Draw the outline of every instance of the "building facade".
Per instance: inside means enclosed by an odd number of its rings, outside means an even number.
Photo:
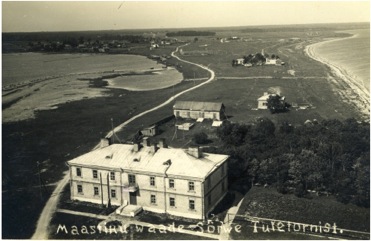
[[[225,118],[225,106],[220,102],[206,102],[186,101],[177,101],[173,107],[174,115],[177,119],[177,117],[194,119],[202,118],[207,119],[217,120],[221,120]]]
[[[145,210],[196,219],[204,219],[227,193],[228,186],[227,175],[228,171],[227,162],[228,156],[208,153],[203,153],[199,148],[179,149],[167,148],[162,140],[158,145],[149,145],[146,139],[147,143],[139,144],[117,144],[109,145],[104,142],[101,148],[76,158],[68,162],[70,175],[71,199],[105,205],[109,203],[113,205],[122,206],[127,204],[140,206]]]

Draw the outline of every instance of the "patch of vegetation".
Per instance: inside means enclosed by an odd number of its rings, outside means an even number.
[[[193,140],[195,144],[205,144],[209,143],[208,135],[204,132],[197,132],[199,133],[195,133],[193,137]]]
[[[267,106],[270,111],[272,114],[277,113],[281,113],[286,112],[290,109],[289,108],[291,105],[287,103],[283,100],[282,101],[282,97],[278,95],[270,95],[268,100],[267,102]]]
[[[300,197],[306,196],[307,190],[313,190],[319,193],[334,194],[340,202],[350,202],[359,206],[369,208],[370,202],[369,198],[370,152],[369,146],[370,138],[370,127],[368,123],[359,123],[354,119],[349,119],[343,122],[336,120],[327,120],[313,124],[294,127],[284,122],[278,129],[271,120],[264,118],[251,125],[227,122],[216,132],[223,144],[217,148],[210,147],[204,151],[227,154],[231,156],[229,163],[229,177],[231,181],[246,177],[250,179],[252,185],[257,182],[270,185],[275,184],[282,193],[292,189],[296,195]]]
[[[241,205],[234,223],[244,225],[243,234],[233,233],[232,237],[238,239],[250,237],[255,237],[258,239],[267,235],[272,237],[268,239],[281,239],[286,236],[288,237],[296,235],[311,238],[310,236],[296,232],[291,232],[281,233],[277,232],[263,233],[260,229],[258,233],[253,233],[253,227],[245,227],[252,222],[244,220],[246,216],[274,219],[282,220],[301,223],[318,225],[320,221],[322,224],[329,223],[336,223],[339,229],[347,229],[368,232],[370,228],[369,213],[368,209],[362,208],[349,204],[346,205],[336,202],[333,197],[329,197],[312,195],[312,199],[302,199],[290,194],[286,195],[277,193],[273,188],[253,187],[246,195]],[[357,238],[364,238],[365,236],[361,234]]]

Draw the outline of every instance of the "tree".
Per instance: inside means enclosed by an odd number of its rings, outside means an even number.
[[[258,175],[259,168],[260,164],[258,160],[255,157],[250,163],[249,161],[249,165],[247,171],[248,176],[250,176],[251,184],[252,187]]]
[[[256,128],[257,132],[258,132],[266,136],[270,136],[274,135],[275,130],[275,126],[274,124],[270,119],[266,118],[260,118],[257,122]]]
[[[282,97],[278,95],[270,95],[267,102],[267,106],[269,110],[270,110],[272,114],[276,113],[285,112],[289,110],[287,109],[291,106],[283,100],[282,101]]]
[[[200,132],[195,134],[194,133],[193,140],[196,144],[205,144],[209,142],[207,134],[204,132]]]

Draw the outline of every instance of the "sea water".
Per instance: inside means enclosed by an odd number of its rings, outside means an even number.
[[[109,71],[149,71],[153,68],[160,68],[163,66],[154,61],[143,56],[123,54],[112,55],[108,54],[55,54],[33,53],[22,53],[2,54],[2,85],[4,86],[35,80],[42,79],[54,76],[62,76],[81,73],[89,73]],[[163,75],[170,73],[174,74],[170,71],[163,71]]]
[[[367,88],[368,92],[370,89],[370,29],[360,29],[358,30],[345,31],[348,33],[353,34],[353,37],[341,39],[337,41],[328,41],[316,46],[316,54],[344,70],[350,75],[357,81]]]

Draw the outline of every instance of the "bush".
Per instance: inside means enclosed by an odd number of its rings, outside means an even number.
[[[288,192],[288,190],[285,184],[281,182],[278,182],[277,185],[276,189],[278,190],[276,191],[282,194],[287,194]]]
[[[194,134],[193,141],[197,144],[207,144],[209,142],[207,134],[203,132],[199,132],[199,133]]]
[[[304,189],[304,185],[302,184],[298,184],[295,189],[294,194],[296,196],[300,198],[305,196],[306,194],[306,190]]]

